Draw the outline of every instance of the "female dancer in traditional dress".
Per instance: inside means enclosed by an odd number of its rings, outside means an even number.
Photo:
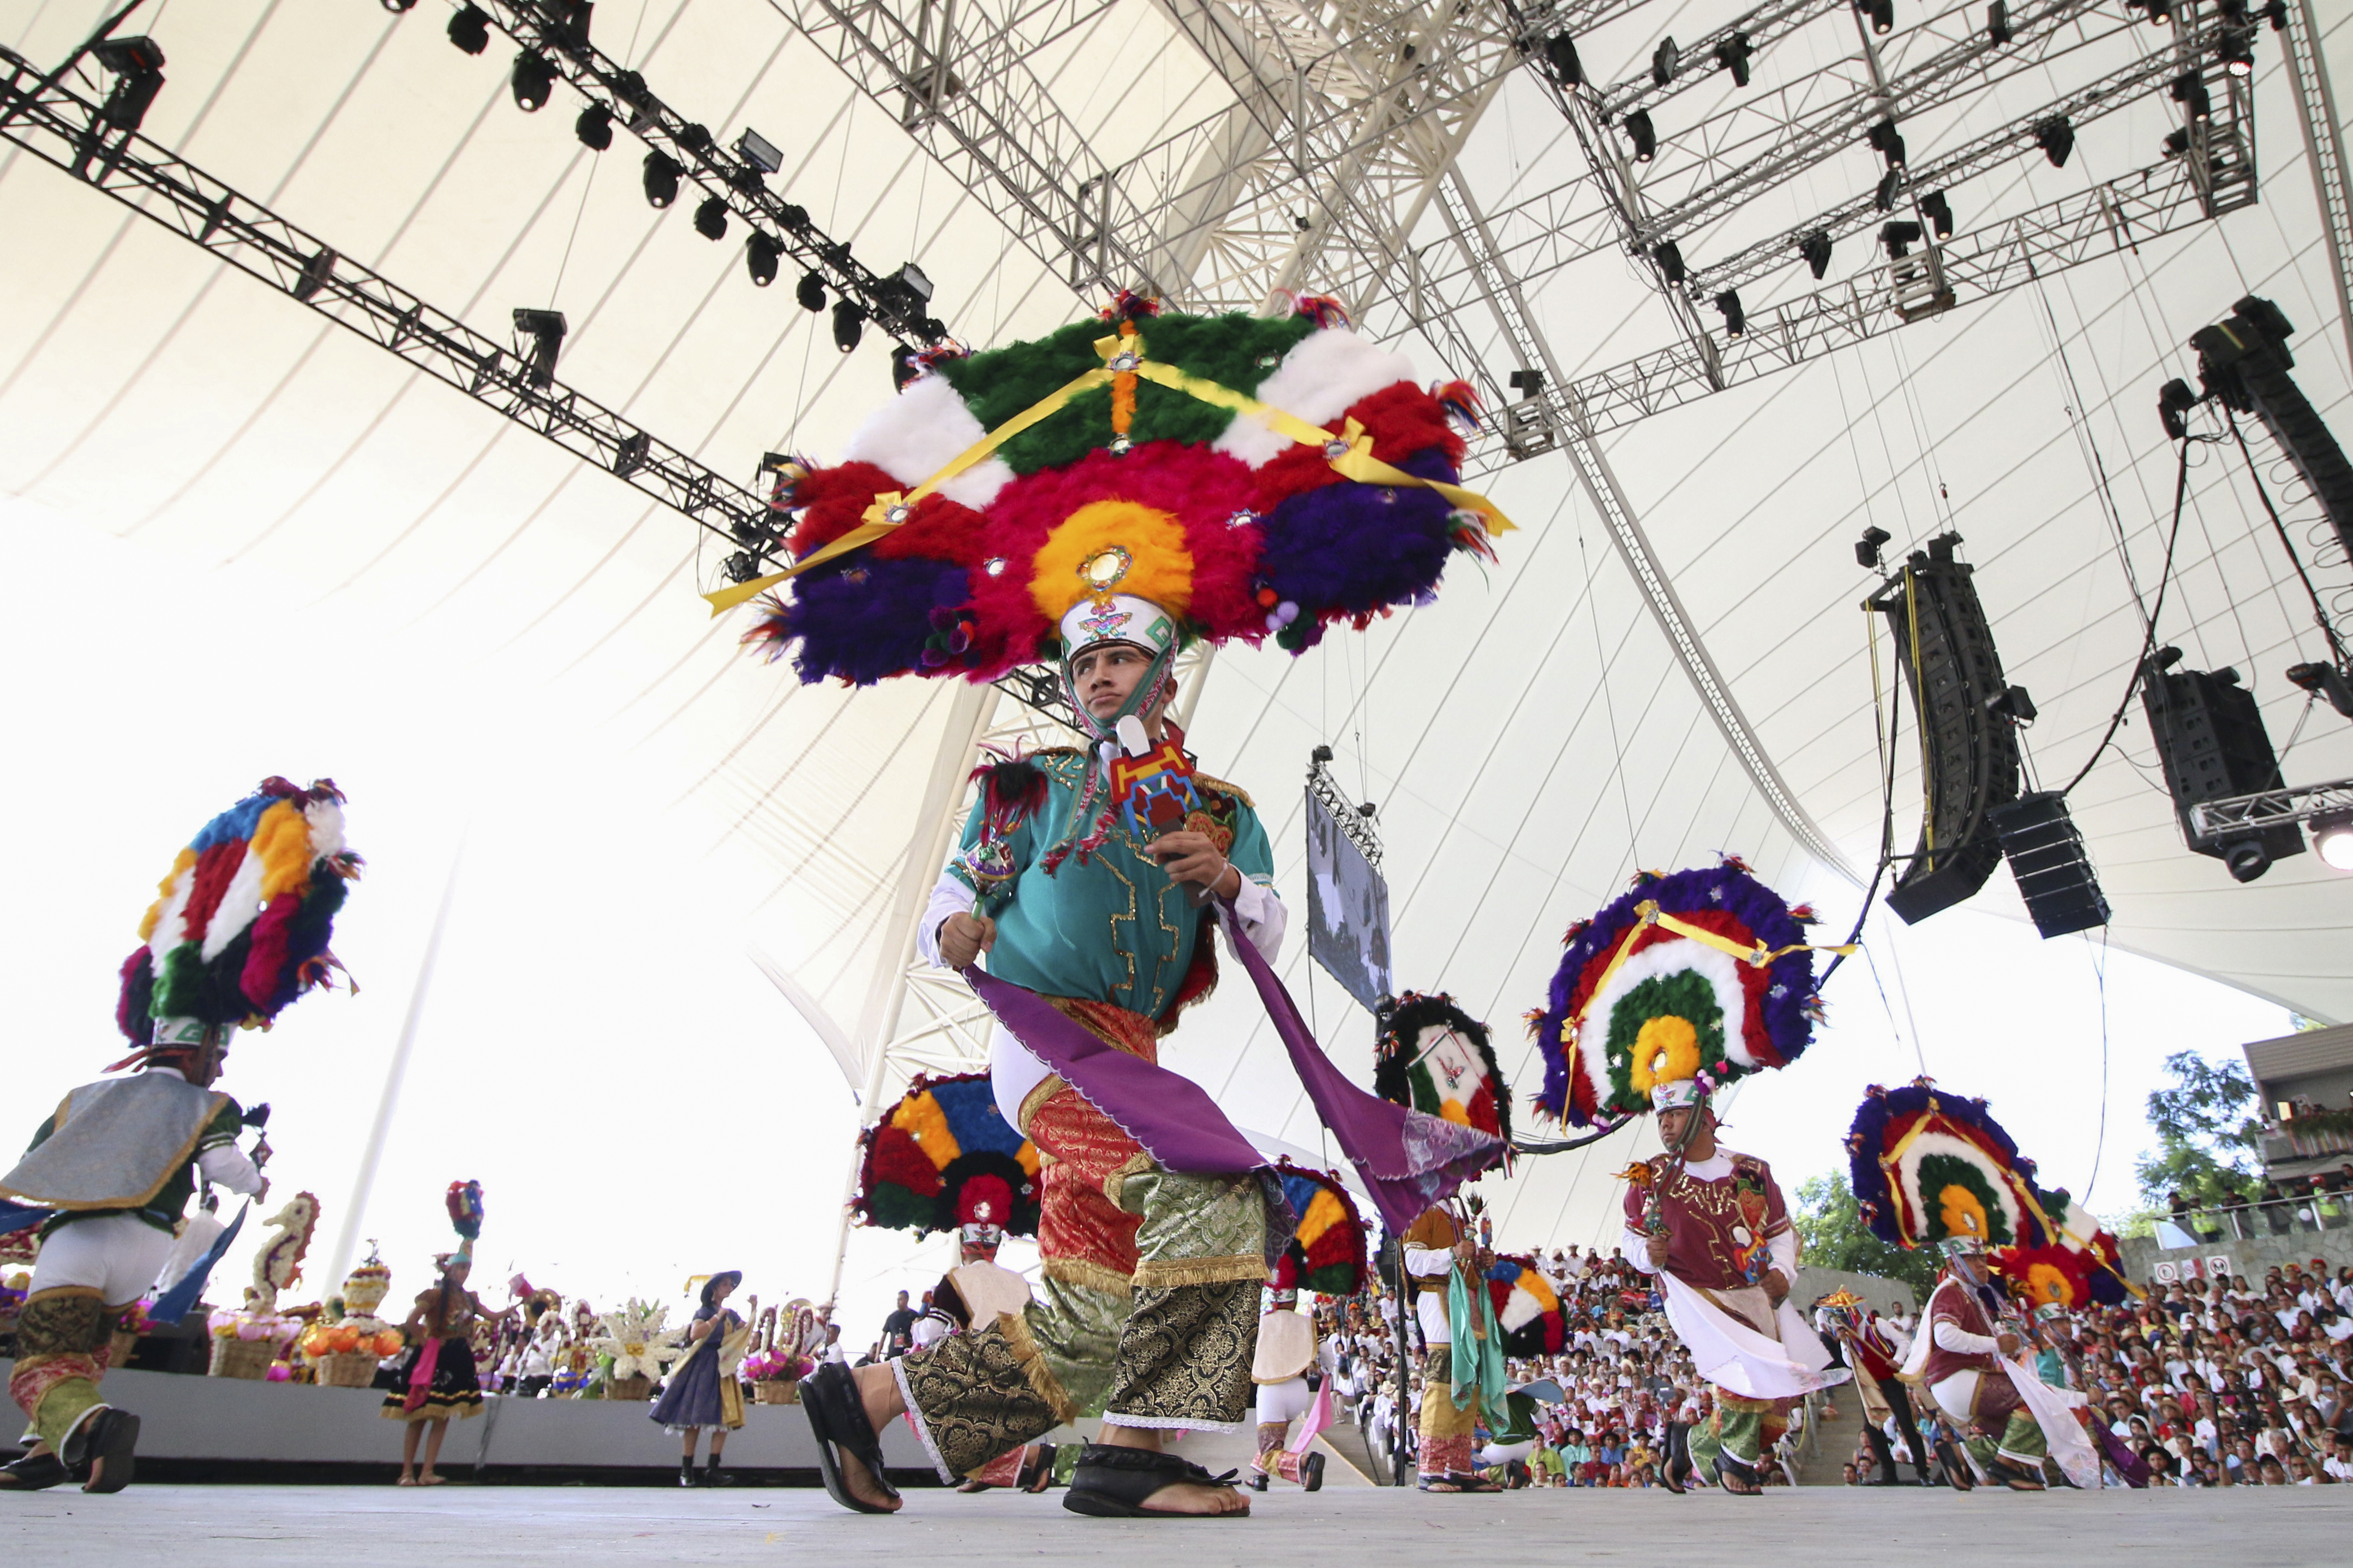
[[[727,1434],[744,1424],[741,1385],[724,1363],[731,1349],[739,1355],[749,1336],[746,1320],[723,1304],[742,1280],[741,1271],[728,1270],[711,1277],[702,1287],[700,1304],[689,1331],[690,1349],[671,1372],[664,1391],[650,1411],[650,1417],[681,1437],[681,1486],[717,1486]],[[696,1434],[709,1431],[707,1467],[699,1483],[695,1472]]]
[[[418,1294],[403,1327],[411,1342],[395,1365],[381,1415],[406,1423],[399,1485],[436,1486],[446,1480],[435,1468],[450,1416],[470,1418],[482,1413],[482,1394],[471,1349],[471,1337],[478,1323],[501,1320],[515,1310],[512,1306],[491,1314],[467,1286],[471,1266],[470,1240],[459,1252],[436,1258],[441,1273],[438,1284]],[[415,1465],[421,1435],[426,1444],[421,1472]]]

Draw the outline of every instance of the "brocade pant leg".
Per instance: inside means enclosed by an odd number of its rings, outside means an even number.
[[[1418,1473],[1424,1480],[1469,1473],[1472,1468],[1475,1419],[1475,1394],[1470,1403],[1458,1404],[1453,1397],[1451,1383],[1451,1347],[1448,1344],[1430,1345],[1425,1357],[1422,1399],[1418,1426],[1419,1447]]]
[[[1135,1285],[1131,1309],[1120,1331],[1114,1374],[1103,1414],[1106,1424],[1140,1427],[1241,1431],[1248,1420],[1254,1393],[1250,1374],[1264,1279],[1268,1218],[1264,1187],[1256,1174],[1193,1174],[1167,1172],[1140,1152],[1106,1187],[1124,1211],[1137,1216]]]
[[[125,1308],[105,1304],[95,1288],[68,1285],[32,1293],[19,1315],[16,1335],[16,1354],[9,1382],[10,1396],[25,1413],[42,1442],[54,1450],[61,1447],[68,1434],[89,1414],[104,1404],[97,1387],[109,1362],[112,1331]]]

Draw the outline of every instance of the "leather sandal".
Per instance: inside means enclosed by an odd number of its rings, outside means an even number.
[[[841,1468],[842,1457],[862,1463],[878,1491],[895,1501],[900,1495],[888,1480],[879,1442],[850,1371],[839,1363],[827,1363],[799,1383],[800,1403],[817,1443],[822,1480],[829,1495],[843,1507],[863,1513],[887,1513],[894,1510],[861,1500],[847,1487]]]
[[[1247,1510],[1229,1513],[1198,1514],[1145,1508],[1145,1500],[1166,1486],[1184,1484],[1230,1487],[1236,1485],[1236,1471],[1216,1475],[1173,1454],[1091,1443],[1084,1447],[1062,1506],[1073,1512],[1103,1518],[1247,1518]]]
[[[1974,1489],[1976,1479],[1968,1460],[1957,1443],[1947,1438],[1937,1445],[1937,1454],[1942,1463],[1947,1485],[1957,1492],[1965,1492]]]
[[[67,1439],[61,1458],[69,1474],[86,1478],[82,1490],[95,1494],[116,1493],[130,1485],[136,1475],[133,1451],[142,1424],[138,1415],[108,1405],[89,1415]]]
[[[1760,1496],[1764,1489],[1752,1469],[1720,1451],[1715,1455],[1715,1468],[1724,1491],[1737,1496]]]
[[[1300,1485],[1304,1492],[1314,1492],[1321,1489],[1326,1462],[1324,1455],[1311,1451],[1302,1457],[1300,1468]]]
[[[1029,1471],[1019,1480],[1019,1489],[1028,1494],[1039,1494],[1049,1489],[1053,1479],[1058,1449],[1057,1445],[1042,1444],[1034,1449]]]
[[[2024,1466],[1999,1455],[1986,1466],[1991,1479],[2001,1482],[2013,1491],[2039,1492],[2048,1489],[2041,1475],[2031,1473]]]
[[[50,1450],[44,1449],[26,1454],[0,1468],[0,1490],[34,1491],[54,1487],[69,1479],[69,1472],[63,1462]]]
[[[1670,1460],[1660,1475],[1662,1485],[1673,1495],[1684,1495],[1686,1491],[1685,1480],[1690,1472],[1690,1462],[1682,1457]]]

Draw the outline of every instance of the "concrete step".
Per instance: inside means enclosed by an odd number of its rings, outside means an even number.
[[[1854,1451],[1864,1429],[1863,1404],[1850,1385],[1829,1391],[1838,1415],[1821,1419],[1812,1455],[1799,1469],[1799,1486],[1839,1486],[1843,1484],[1843,1467]]]

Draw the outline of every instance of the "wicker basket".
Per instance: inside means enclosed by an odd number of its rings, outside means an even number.
[[[755,1382],[753,1385],[755,1402],[762,1405],[791,1405],[799,1403],[797,1383],[791,1379]]]
[[[352,1388],[364,1388],[372,1385],[378,1364],[378,1358],[364,1352],[335,1353],[311,1358],[319,1385]]]
[[[242,1340],[231,1337],[214,1337],[213,1342],[209,1375],[264,1381],[275,1358],[275,1342],[264,1340]]]
[[[111,1335],[108,1366],[111,1369],[119,1370],[126,1366],[138,1342],[139,1335],[132,1331],[117,1330]]]
[[[609,1381],[607,1387],[607,1399],[616,1401],[646,1401],[651,1396],[652,1380],[641,1374],[631,1377]]]

